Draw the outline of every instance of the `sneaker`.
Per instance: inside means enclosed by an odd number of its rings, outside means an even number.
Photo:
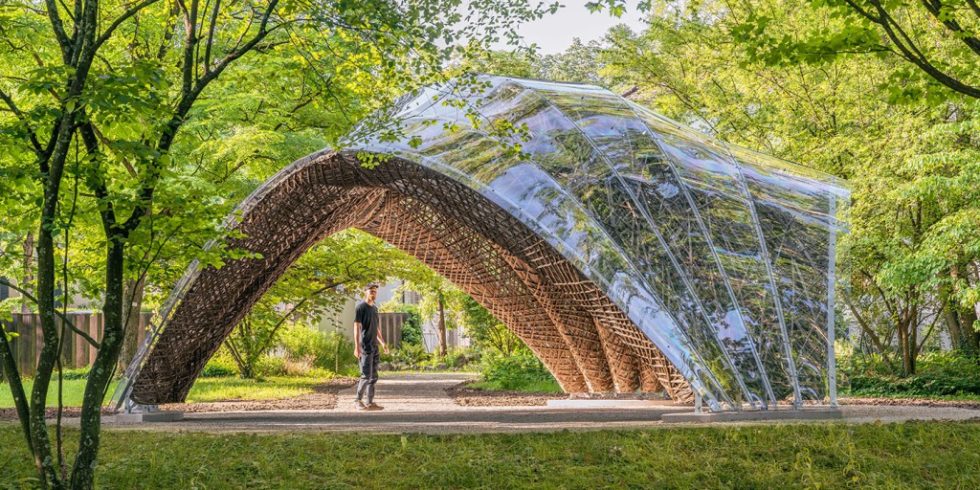
[[[360,400],[355,400],[354,404],[356,410],[361,411],[368,409],[368,407]]]
[[[366,406],[366,410],[375,411],[379,411],[384,409],[383,407],[372,402]]]

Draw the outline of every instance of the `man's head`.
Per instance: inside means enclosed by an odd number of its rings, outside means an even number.
[[[366,302],[371,303],[375,301],[377,296],[378,284],[374,283],[370,283],[364,287],[364,295]]]

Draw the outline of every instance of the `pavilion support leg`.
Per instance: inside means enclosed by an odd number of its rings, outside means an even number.
[[[594,321],[595,326],[601,340],[603,348],[613,378],[616,393],[634,393],[640,388],[640,375],[637,361],[631,349],[624,343],[620,337],[598,321]]]

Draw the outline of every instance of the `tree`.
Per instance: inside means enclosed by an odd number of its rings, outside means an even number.
[[[738,12],[739,29],[733,30],[733,40],[752,49],[753,59],[774,66],[785,66],[858,54],[903,59],[914,71],[895,69],[892,96],[898,96],[904,83],[920,74],[947,89],[974,98],[980,98],[980,80],[977,68],[980,63],[980,8],[975,0],[923,0],[919,2],[900,0],[809,0],[775,8],[766,1],[735,5],[726,2],[689,2],[641,0],[635,3],[640,11],[657,13],[669,9],[699,11],[705,5],[716,14],[722,11]],[[816,21],[790,33],[776,26],[778,16],[790,9],[809,9]],[[629,3],[624,0],[602,0],[587,3],[594,12],[608,9],[613,16],[621,16]],[[917,96],[922,87],[914,87],[912,92],[900,96]]]
[[[847,278],[842,301],[874,350],[882,354],[901,373],[914,374],[916,357],[944,326],[962,350],[976,353],[976,235],[977,121],[976,102],[966,97],[911,97],[923,85],[919,82],[897,83],[906,71],[887,57],[818,56],[786,58],[786,52],[747,35],[747,30],[771,39],[791,39],[817,24],[833,32],[847,20],[823,17],[821,11],[781,2],[757,2],[745,6],[707,2],[696,4],[693,10],[666,8],[651,16],[649,28],[638,35],[618,28],[606,35],[609,46],[600,53],[607,86],[638,89],[631,98],[722,139],[802,163],[850,179],[853,205],[846,212],[851,228],[839,241],[840,277]],[[764,31],[754,30],[752,19],[765,13],[768,22]]]
[[[462,312],[462,322],[468,335],[474,342],[477,348],[483,351],[490,351],[501,356],[508,357],[513,355],[522,349],[529,352],[524,343],[504,325],[495,318],[491,313],[470,297],[466,295],[461,302]]]
[[[168,235],[158,235],[155,225],[189,204],[183,180],[197,170],[178,158],[185,155],[180,138],[195,122],[207,120],[217,101],[206,102],[228,73],[247,73],[266,54],[288,62],[281,78],[247,81],[255,87],[298,78],[309,84],[294,112],[316,101],[364,93],[381,103],[394,92],[440,77],[441,64],[462,45],[484,46],[502,34],[512,38],[520,20],[541,16],[548,8],[518,0],[469,2],[470,22],[461,25],[461,2],[420,1],[402,5],[384,0],[345,2],[282,2],[274,0],[239,3],[143,0],[130,3],[78,0],[69,3],[16,1],[4,8],[2,22],[4,44],[0,46],[2,125],[12,150],[2,157],[4,170],[22,171],[34,181],[17,185],[27,202],[36,204],[36,296],[43,332],[43,344],[29,405],[17,405],[29,447],[45,487],[90,488],[99,445],[100,407],[125,337],[126,319],[146,276],[165,246],[184,226],[174,226]],[[101,290],[104,331],[85,390],[79,446],[71,474],[54,459],[44,420],[46,397],[61,340],[55,310],[56,237],[69,237],[74,227],[63,201],[75,198],[62,192],[66,180],[83,188],[85,205],[97,218],[104,252],[98,262],[105,275]],[[220,245],[204,263],[220,264]],[[287,124],[291,115],[279,113],[280,121]],[[8,369],[7,379],[19,377]],[[354,109],[370,109],[370,103]]]
[[[415,259],[381,240],[366,233],[351,229],[326,238],[296,261],[260,300],[236,328],[224,344],[234,358],[243,378],[255,378],[255,366],[259,359],[277,344],[281,330],[288,323],[313,322],[328,312],[340,310],[347,300],[359,294],[367,283],[385,281],[398,271],[410,266]]]

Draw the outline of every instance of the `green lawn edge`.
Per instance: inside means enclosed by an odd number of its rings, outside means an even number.
[[[397,435],[316,433],[236,434],[179,433],[105,430],[95,484],[102,488],[609,488],[737,488],[862,487],[911,488],[925,487],[980,488],[980,424],[973,422],[911,422],[888,424],[800,424],[574,432],[466,435]],[[33,486],[33,471],[17,425],[0,424],[0,461],[6,461],[0,487]],[[78,435],[74,430],[67,430],[69,442]]]

